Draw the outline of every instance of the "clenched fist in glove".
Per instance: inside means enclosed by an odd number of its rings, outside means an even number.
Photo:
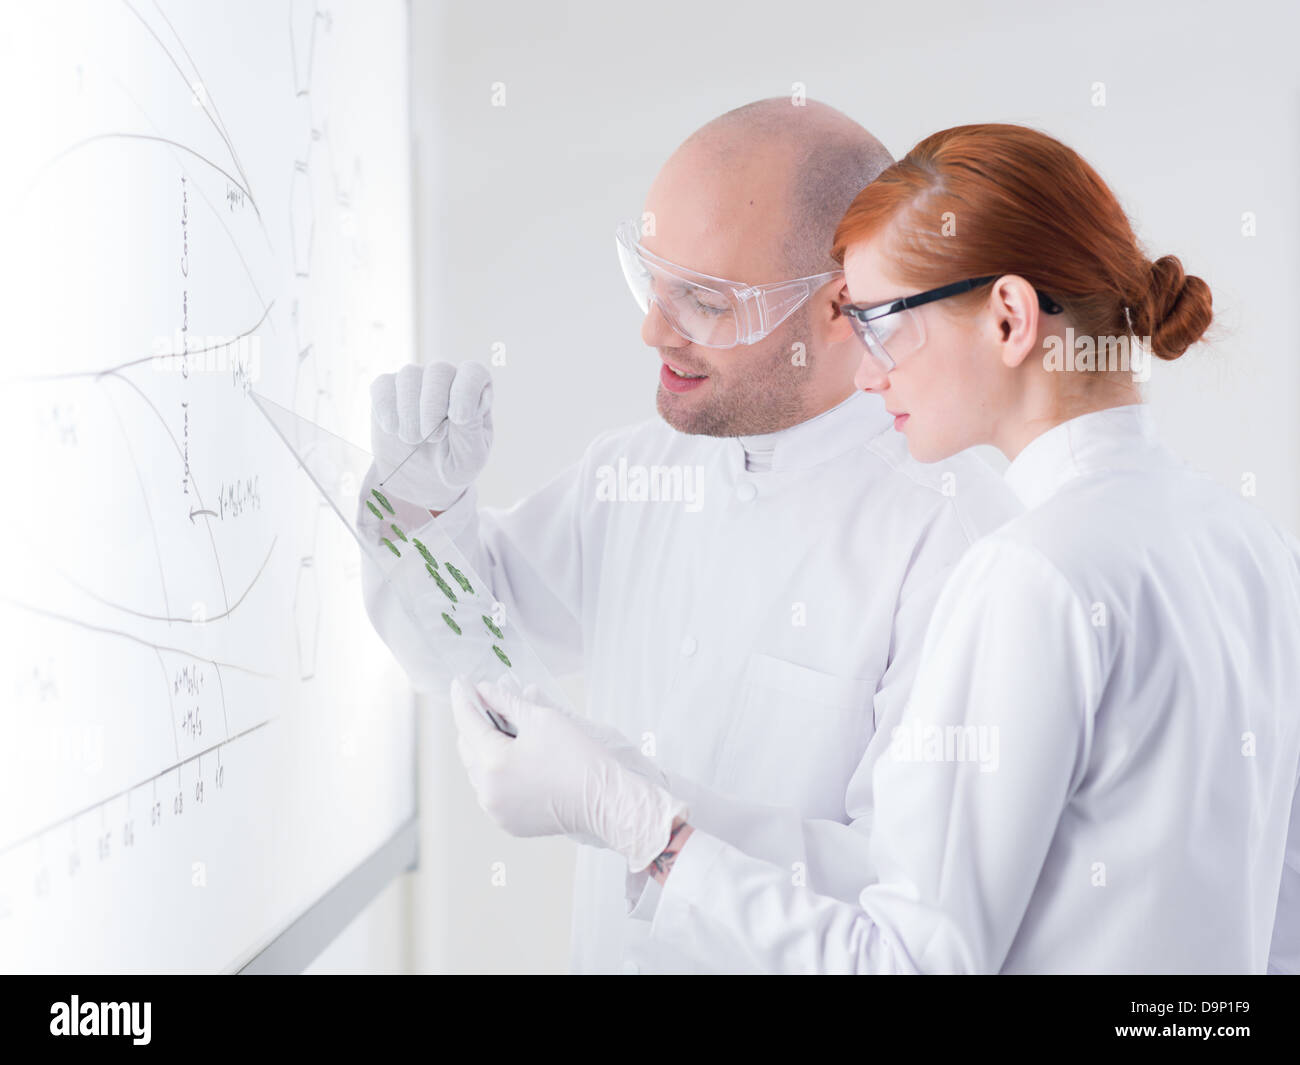
[[[452,505],[480,473],[487,460],[492,438],[491,402],[493,385],[487,367],[469,360],[459,365],[439,361],[423,367],[411,363],[394,374],[380,374],[371,384],[372,450],[384,490],[406,501],[440,513]]]

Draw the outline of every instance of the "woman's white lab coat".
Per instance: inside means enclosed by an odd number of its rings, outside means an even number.
[[[1154,439],[1149,409],[1136,405],[1083,415],[1032,440],[1007,471],[1008,482],[1029,509],[972,547],[938,600],[910,701],[874,774],[870,853],[877,879],[853,903],[819,894],[784,868],[758,860],[702,831],[691,836],[653,906],[645,907],[652,938],[712,959],[718,968],[806,972],[1300,972],[1300,818],[1296,802],[1300,755],[1300,547],[1245,501],[1185,467]]]

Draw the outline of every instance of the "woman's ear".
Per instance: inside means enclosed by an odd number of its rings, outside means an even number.
[[[988,308],[992,314],[996,326],[1001,362],[1010,369],[1019,366],[1036,346],[1039,308],[1035,290],[1025,279],[1017,275],[1004,275],[997,280],[990,294]]]

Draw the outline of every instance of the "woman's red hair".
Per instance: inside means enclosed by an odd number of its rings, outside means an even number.
[[[981,124],[953,127],[928,136],[859,193],[836,228],[832,256],[842,264],[847,247],[883,234],[899,278],[926,290],[953,281],[985,275],[1017,274],[1062,305],[1077,332],[1084,335],[1150,337],[1151,352],[1164,359],[1176,358],[1204,334],[1212,318],[1211,292],[1202,278],[1185,275],[1178,257],[1164,256],[1152,262],[1140,250],[1127,217],[1107,185],[1076,152],[1043,132],[1010,124]]]

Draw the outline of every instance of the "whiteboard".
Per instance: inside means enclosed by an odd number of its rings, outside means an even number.
[[[374,891],[377,862],[410,864],[416,799],[411,688],[363,612],[358,548],[250,401],[252,389],[346,439],[367,441],[369,380],[414,358],[406,7],[401,3],[92,1],[7,7],[0,61],[7,153],[0,184],[7,233],[0,288],[11,339],[0,369],[0,425],[10,507],[0,557],[0,969],[9,972],[233,971],[252,966],[292,928],[299,959],[324,945],[300,934],[323,899],[340,915],[340,886]]]

